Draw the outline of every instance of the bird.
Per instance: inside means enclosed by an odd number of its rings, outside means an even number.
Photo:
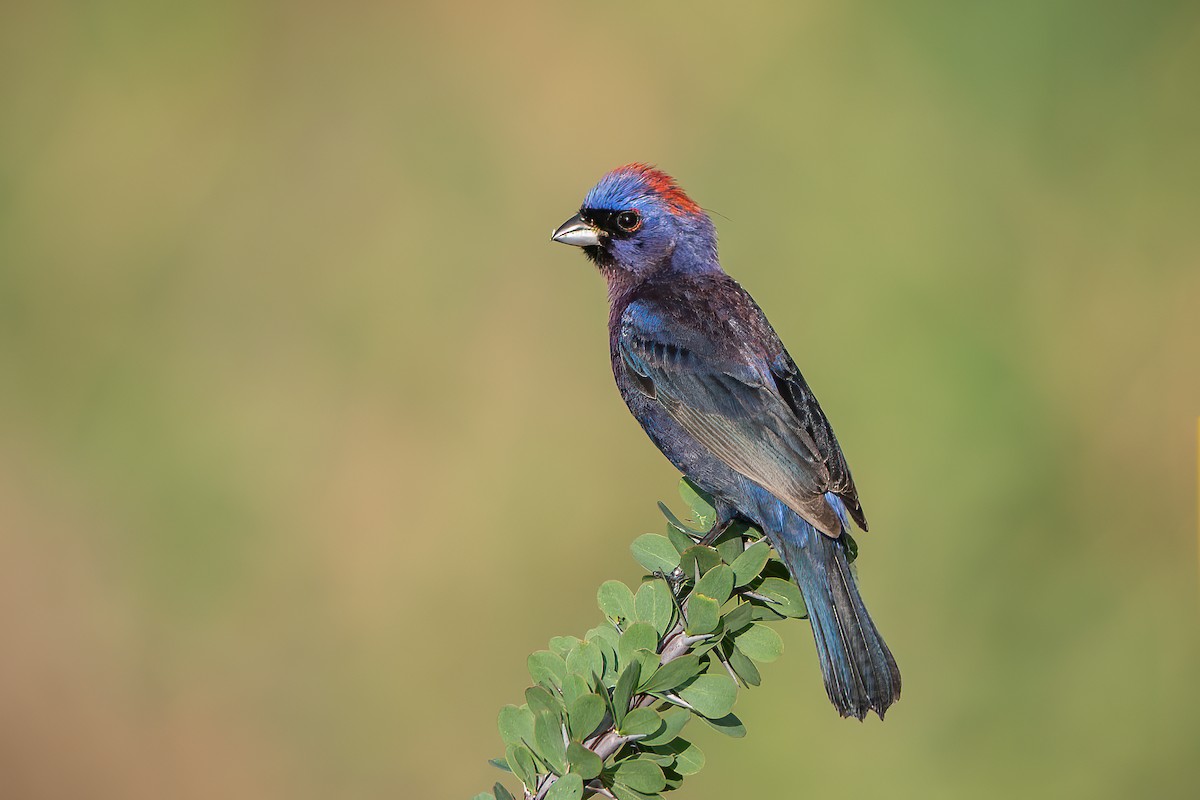
[[[870,710],[880,717],[900,698],[901,678],[896,661],[866,610],[847,556],[851,520],[865,532],[868,525],[851,472],[831,426],[800,370],[754,298],[721,268],[714,223],[668,174],[646,163],[630,163],[608,172],[586,195],[578,212],[553,232],[551,241],[581,248],[606,281],[611,367],[622,399],[653,442],[679,471],[713,497],[720,529],[738,520],[757,526],[786,563],[805,600],[827,695],[841,716],[863,720]]]

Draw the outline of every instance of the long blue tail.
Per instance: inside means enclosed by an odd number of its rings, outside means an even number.
[[[875,711],[882,720],[887,709],[900,697],[901,679],[896,662],[865,608],[849,565],[842,542],[823,535],[777,500],[763,521],[768,536],[787,564],[805,599],[828,696],[841,715],[863,719],[869,710]],[[831,502],[844,520],[840,500],[834,497]]]

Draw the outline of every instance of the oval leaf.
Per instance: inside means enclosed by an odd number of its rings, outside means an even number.
[[[680,566],[686,578],[694,580],[699,572],[701,576],[710,569],[722,562],[716,550],[710,547],[701,545],[696,545],[687,549],[680,557]]]
[[[535,715],[544,711],[558,716],[564,712],[565,708],[559,700],[543,687],[537,686],[526,689],[525,697],[530,709]]]
[[[634,652],[642,648],[653,652],[657,650],[659,635],[653,626],[644,622],[638,622],[631,625],[621,634],[618,647],[618,654],[623,666],[627,664],[634,658]]]
[[[622,736],[646,737],[657,732],[662,727],[663,721],[660,715],[653,708],[644,707],[634,709],[627,714],[617,730]]]
[[[768,663],[775,660],[782,654],[784,646],[783,640],[777,632],[768,626],[759,623],[755,623],[736,634],[733,640],[739,650],[751,659],[763,663]]]
[[[512,773],[518,777],[527,788],[535,786],[538,773],[531,751],[523,745],[509,745],[506,751],[506,760]]]
[[[668,521],[668,529],[677,531],[691,539],[697,539],[703,537],[706,532],[705,530],[695,530],[678,519],[678,518],[665,504],[660,501],[658,507]]]
[[[770,556],[770,547],[768,543],[760,540],[744,550],[732,563],[736,587],[743,587],[756,578],[765,566]]]
[[[560,775],[566,772],[566,745],[563,738],[560,720],[557,716],[546,712],[541,712],[535,716],[534,739],[532,743],[536,749],[536,753],[555,773]]]
[[[681,554],[688,548],[695,544],[696,540],[689,535],[682,532],[673,525],[668,525],[666,528],[667,537],[675,547],[677,551]]]
[[[638,620],[652,625],[660,637],[668,631],[674,621],[675,605],[670,590],[663,580],[654,580],[644,584],[638,589],[635,600],[635,615]]]
[[[572,636],[557,636],[550,639],[549,644],[549,649],[556,654],[564,659],[581,641],[578,637]]]
[[[606,705],[603,699],[597,694],[592,693],[581,696],[568,708],[568,722],[571,738],[577,741],[581,741],[594,732],[603,720],[606,710]]]
[[[749,603],[739,603],[736,607],[725,613],[723,617],[725,631],[735,632],[740,630],[748,625],[752,622],[755,608],[760,607]]]
[[[581,675],[574,673],[569,673],[563,681],[562,694],[565,706],[569,709],[579,698],[591,692],[591,681],[584,679]]]
[[[799,589],[793,582],[774,577],[770,577],[765,579],[757,591],[772,600],[771,609],[786,616],[793,617],[803,617],[807,615],[807,610]]]
[[[642,793],[653,794],[661,791],[667,784],[661,768],[647,759],[631,759],[620,764],[614,775],[614,781]]]
[[[743,738],[746,734],[746,728],[740,719],[735,715],[731,713],[717,719],[701,718],[715,729],[723,734],[732,738]]]
[[[576,742],[572,742],[567,749],[567,757],[569,764],[570,772],[577,774],[586,781],[596,777],[600,774],[603,768],[603,763],[597,754]]]
[[[706,571],[694,587],[694,593],[703,594],[716,600],[718,604],[723,604],[730,598],[734,584],[734,574],[731,568],[725,564],[719,564]]]
[[[705,763],[705,755],[694,743],[678,740],[682,747],[676,755],[674,770],[684,776],[695,774],[701,770]]]
[[[570,653],[565,664],[566,669],[571,673],[579,675],[589,682],[596,676],[603,674],[603,655],[601,647],[594,642],[588,641],[582,643]]]
[[[716,521],[716,512],[710,496],[685,477],[681,480],[678,490],[681,498],[691,509],[697,521],[705,531],[711,530]]]
[[[629,704],[639,680],[640,670],[640,664],[634,659],[628,665],[622,673],[616,684],[612,697],[612,707],[614,723],[619,726],[628,712]]]
[[[687,632],[693,635],[710,633],[716,630],[720,620],[720,604],[713,598],[693,592],[688,601],[687,612]]]
[[[581,800],[583,793],[583,782],[580,775],[572,773],[557,780],[546,793],[545,800]]]
[[[704,669],[704,665],[699,656],[692,654],[687,654],[662,665],[646,683],[641,690],[645,692],[666,692],[671,691],[696,676]]]
[[[699,676],[680,689],[678,693],[694,710],[705,718],[718,719],[730,713],[736,699],[736,686],[727,675],[705,674]]]
[[[693,716],[691,712],[686,709],[673,707],[660,715],[664,723],[664,727],[645,739],[641,740],[641,744],[647,746],[665,745],[677,738],[682,730]]]
[[[609,618],[623,622],[634,618],[634,596],[631,590],[624,583],[614,580],[609,580],[602,584],[597,593],[597,601],[601,611]]]
[[[548,650],[540,650],[531,654],[527,660],[527,669],[534,683],[558,690],[562,689],[562,683],[567,671],[566,665],[563,658]]]
[[[680,563],[680,555],[668,538],[657,534],[647,533],[635,539],[631,546],[631,551],[635,559],[646,569],[651,572],[660,572],[668,574]]]
[[[514,745],[532,741],[534,726],[534,716],[528,707],[518,707],[514,705],[506,705],[499,712],[497,724],[502,739],[506,745]]]
[[[758,686],[761,682],[761,677],[754,662],[738,648],[735,646],[730,648],[727,657],[728,664],[742,682],[749,686]]]

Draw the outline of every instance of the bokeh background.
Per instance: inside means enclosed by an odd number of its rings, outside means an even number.
[[[873,524],[859,563],[866,598],[905,672],[904,698],[884,724],[840,721],[826,702],[805,624],[784,626],[788,652],[738,704],[751,735],[738,742],[699,732],[710,764],[681,797],[1194,797],[1200,773],[1196,467],[1200,382],[1200,7],[1184,1],[588,3],[167,3],[6,3],[0,39],[0,789],[5,798],[467,798],[500,776],[484,760],[499,753],[495,711],[522,696],[528,652],[595,624],[594,588],[606,578],[638,579],[627,543],[663,525],[654,501],[675,499],[676,475],[627,416],[608,374],[603,285],[579,253],[547,241],[603,171],[632,159],[659,163],[717,216],[724,262],[766,309],[835,421]]]

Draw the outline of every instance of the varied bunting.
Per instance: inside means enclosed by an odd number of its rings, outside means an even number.
[[[716,229],[707,215],[667,174],[645,164],[630,164],[608,173],[585,197],[580,212],[554,231],[553,241],[581,247],[608,283],[611,364],[621,396],[651,439],[674,465],[716,500],[719,527],[741,519],[760,528],[787,564],[805,599],[828,696],[841,715],[862,719],[870,709],[881,717],[900,696],[901,679],[896,662],[863,605],[846,553],[850,518],[865,531],[867,524],[849,468],[828,421],[806,381],[758,305],[718,264]]]

